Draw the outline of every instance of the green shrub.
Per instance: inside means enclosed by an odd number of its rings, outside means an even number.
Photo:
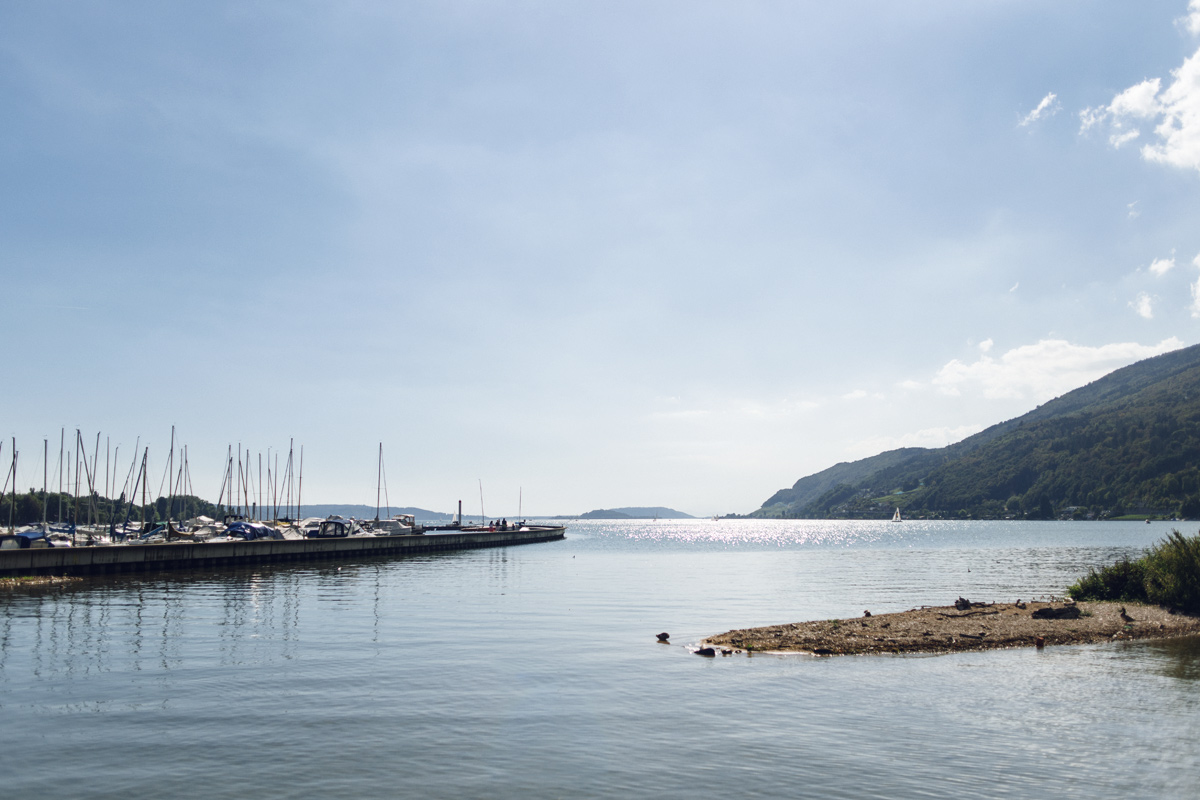
[[[1067,593],[1076,600],[1107,600],[1133,602],[1144,602],[1148,600],[1145,580],[1144,557],[1135,561],[1124,559],[1100,570],[1091,569],[1088,574],[1067,589]]]
[[[1200,536],[1186,537],[1174,530],[1167,539],[1151,548],[1141,561],[1145,563],[1145,586],[1150,602],[1189,613],[1200,613]]]
[[[1110,566],[1091,571],[1067,589],[1067,593],[1076,600],[1107,600],[1131,602],[1148,602],[1187,613],[1200,614],[1200,536],[1186,537],[1175,530],[1165,540],[1152,547],[1141,557],[1136,560],[1123,559]]]

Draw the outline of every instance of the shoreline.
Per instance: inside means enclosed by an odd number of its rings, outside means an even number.
[[[887,654],[932,654],[1038,646],[1039,637],[1045,646],[1200,635],[1200,617],[1177,614],[1157,606],[1105,601],[1077,602],[1058,600],[1021,603],[974,603],[912,609],[908,611],[836,620],[821,620],[734,630],[702,639],[700,655],[731,655],[737,653],[803,653],[819,656]],[[1065,615],[1069,618],[1034,618],[1034,612]],[[1131,621],[1121,618],[1122,607]]]

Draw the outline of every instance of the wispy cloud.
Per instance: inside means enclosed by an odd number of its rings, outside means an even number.
[[[1140,316],[1146,319],[1153,319],[1153,299],[1145,292],[1140,292],[1134,300],[1130,301],[1129,306]]]
[[[1173,256],[1169,258],[1158,258],[1153,260],[1149,267],[1150,272],[1157,276],[1161,276],[1170,270],[1175,266],[1175,260]]]
[[[1140,211],[1136,209],[1138,201],[1133,201],[1135,202],[1127,204],[1128,212],[1128,219],[1135,219],[1140,216]]]
[[[1040,119],[1055,115],[1061,108],[1061,103],[1058,101],[1055,93],[1050,92],[1040,101],[1038,105],[1023,118],[1019,124],[1021,127],[1026,127]]]
[[[857,389],[843,395],[842,394],[842,399],[853,400],[866,398],[869,393],[861,389]]]
[[[972,364],[954,360],[943,366],[932,380],[933,385],[945,394],[958,396],[967,393],[977,393],[988,399],[1028,399],[1038,402],[1045,401],[1092,381],[1115,369],[1145,358],[1178,349],[1184,344],[1174,336],[1155,345],[1141,345],[1137,343],[1116,343],[1094,347],[1075,345],[1063,340],[1048,339],[1009,350],[998,358],[983,355]],[[1193,289],[1193,314],[1200,317],[1200,280]]]

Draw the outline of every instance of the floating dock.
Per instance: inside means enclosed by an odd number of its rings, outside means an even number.
[[[40,575],[79,576],[162,571],[391,555],[401,556],[453,550],[499,547],[560,540],[565,537],[565,527],[533,527],[527,530],[457,531],[412,535],[231,542],[88,546],[0,550],[0,577]]]

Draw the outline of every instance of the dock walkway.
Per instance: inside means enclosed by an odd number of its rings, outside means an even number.
[[[453,550],[498,547],[559,540],[565,538],[565,526],[521,531],[443,532],[413,535],[201,543],[183,543],[0,550],[0,577],[39,575],[76,576],[189,569],[385,555],[407,555]]]

